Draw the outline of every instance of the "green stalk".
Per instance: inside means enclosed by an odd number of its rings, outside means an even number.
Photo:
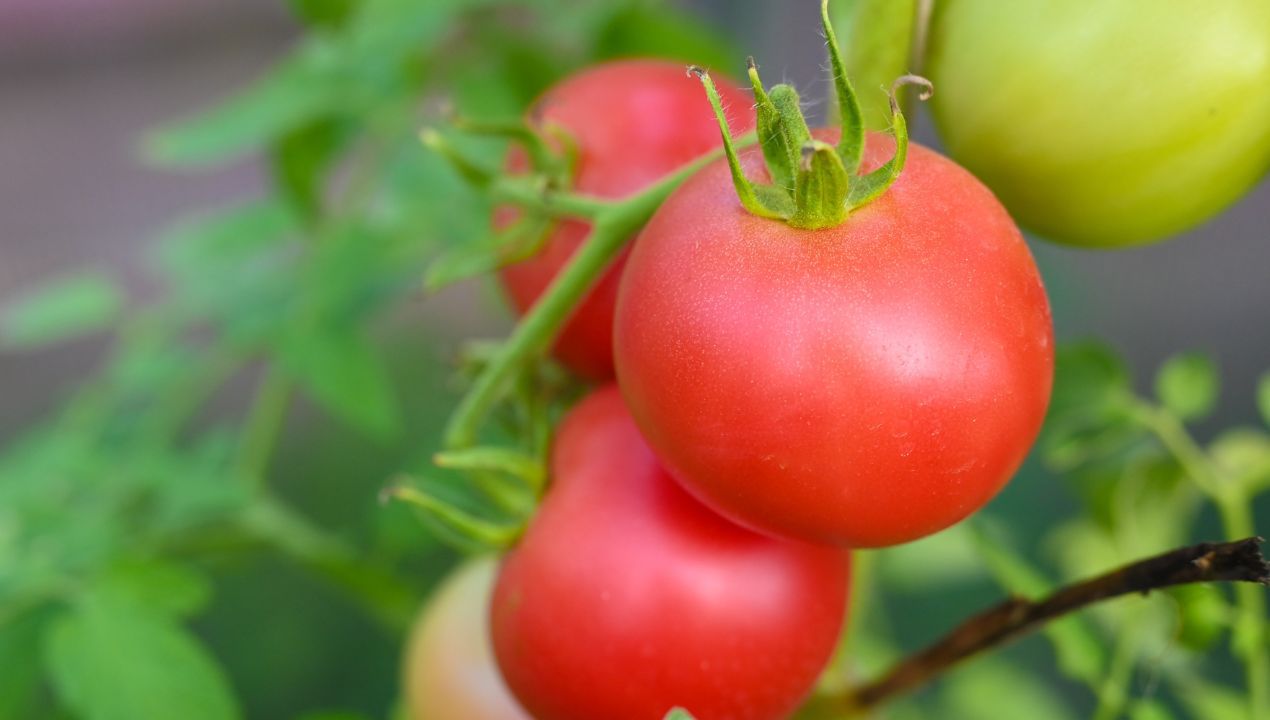
[[[565,320],[625,245],[648,220],[669,194],[694,173],[720,156],[721,151],[714,151],[692,162],[640,193],[626,200],[606,204],[593,215],[594,226],[591,235],[535,305],[524,317],[477,378],[452,415],[445,431],[445,448],[452,449],[470,447],[475,443],[480,423],[498,400],[517,371],[547,351]],[[753,134],[744,137],[753,142]]]

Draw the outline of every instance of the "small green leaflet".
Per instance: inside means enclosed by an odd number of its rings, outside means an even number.
[[[1216,367],[1210,358],[1197,353],[1188,353],[1173,357],[1162,366],[1155,379],[1155,391],[1160,402],[1170,411],[1183,420],[1198,420],[1209,414],[1215,406],[1219,390],[1219,382]]]
[[[280,358],[284,369],[298,383],[325,409],[341,420],[377,439],[390,439],[401,430],[401,414],[387,366],[369,339],[355,329],[335,330],[310,328],[295,333],[283,341]]]
[[[123,305],[123,293],[110,277],[100,273],[89,272],[56,280],[20,299],[5,310],[0,318],[0,348],[31,349],[74,338],[107,328],[118,318]]]
[[[58,620],[46,638],[45,657],[52,682],[60,698],[77,716],[89,720],[236,720],[243,717],[225,676],[205,648],[181,626],[133,601],[95,592],[83,598],[68,615]]]

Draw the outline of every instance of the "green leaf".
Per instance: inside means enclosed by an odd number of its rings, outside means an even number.
[[[356,329],[333,330],[318,327],[298,328],[283,341],[281,352],[282,367],[325,409],[341,420],[377,439],[387,440],[397,435],[401,428],[400,410],[387,366],[369,340]]]
[[[109,276],[98,273],[86,273],[56,280],[18,300],[7,309],[0,320],[0,347],[30,349],[70,339],[107,328],[118,318],[123,305],[123,293]]]
[[[297,718],[297,720],[371,720],[368,716],[358,713],[333,711],[331,712],[325,712],[307,713]]]
[[[44,654],[52,683],[62,701],[84,720],[233,720],[242,716],[227,681],[214,660],[192,635],[160,614],[115,596],[95,593],[88,596],[52,628]]]
[[[669,711],[664,718],[664,720],[695,720],[694,716],[686,710],[682,708],[676,707]]]
[[[324,180],[326,172],[342,147],[346,134],[344,126],[333,118],[324,118],[287,132],[274,145],[271,152],[271,163],[275,183],[281,195],[291,203],[302,217],[312,220],[319,216],[323,205]]]
[[[1171,358],[1162,367],[1155,378],[1155,388],[1158,399],[1170,411],[1183,420],[1196,420],[1208,415],[1216,404],[1219,388],[1218,374],[1212,359],[1197,353],[1189,353]]]
[[[302,47],[298,53],[278,65],[265,77],[246,90],[201,115],[154,133],[147,141],[146,154],[154,162],[168,166],[201,165],[225,162],[251,150],[258,149],[288,132],[337,109],[339,94],[331,79],[340,66],[335,48],[315,40]]]
[[[1051,418],[1075,412],[1094,417],[1102,417],[1122,403],[1131,390],[1129,373],[1123,362],[1108,346],[1094,342],[1079,342],[1060,345],[1056,354],[1055,381],[1049,414]]]
[[[113,568],[101,582],[101,591],[116,596],[127,598],[133,603],[150,611],[177,618],[193,615],[205,607],[211,596],[211,585],[208,579],[187,566],[161,561],[132,562],[124,561]]]
[[[837,0],[830,4],[831,15],[848,75],[858,94],[866,127],[875,130],[884,130],[891,125],[891,117],[887,89],[896,78],[909,72],[916,13],[916,0]]]
[[[1270,427],[1270,372],[1266,372],[1260,377],[1257,388],[1256,397],[1257,406],[1263,422]]]
[[[1221,434],[1208,446],[1207,450],[1224,475],[1243,485],[1247,497],[1253,497],[1270,487],[1270,436],[1261,430],[1250,428],[1234,428]]]
[[[307,24],[313,27],[328,29],[335,29],[344,25],[357,4],[355,0],[289,0],[293,13]]]

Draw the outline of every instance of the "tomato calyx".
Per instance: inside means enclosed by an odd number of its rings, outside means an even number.
[[[717,90],[707,71],[694,65],[688,69],[701,80],[718,121],[733,182],[742,206],[756,216],[778,220],[799,229],[821,229],[842,225],[849,213],[879,197],[895,182],[904,166],[908,143],[908,130],[896,96],[901,87],[911,84],[922,86],[921,100],[929,99],[934,89],[929,81],[917,75],[903,75],[895,80],[889,92],[895,153],[889,161],[869,173],[859,175],[865,140],[863,116],[860,104],[849,80],[828,12],[828,0],[822,0],[821,10],[822,24],[828,47],[841,132],[836,146],[813,138],[801,109],[798,93],[792,86],[783,83],[765,91],[753,58],[748,59],[748,74],[755,96],[758,136],[766,168],[773,181],[769,184],[757,183],[744,176]]]

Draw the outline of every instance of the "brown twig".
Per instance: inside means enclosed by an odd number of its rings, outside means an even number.
[[[1039,601],[1013,598],[969,619],[933,645],[901,661],[879,679],[849,690],[843,698],[853,710],[865,710],[925,683],[967,657],[1010,641],[1049,621],[1102,600],[1134,593],[1146,594],[1153,590],[1184,584],[1207,582],[1252,582],[1270,586],[1270,565],[1259,551],[1263,538],[1255,537],[1232,542],[1206,543],[1178,549],[1128,565],[1098,577],[1063,588]]]

